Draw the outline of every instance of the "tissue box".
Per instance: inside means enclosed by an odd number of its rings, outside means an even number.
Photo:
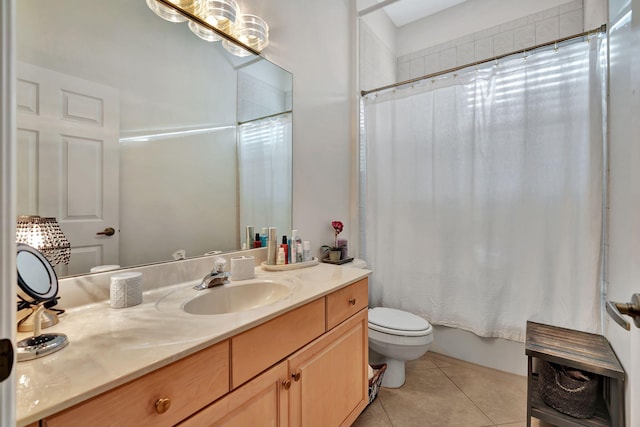
[[[232,257],[231,260],[231,268],[230,266],[231,279],[235,281],[251,279],[255,277],[255,261],[253,256],[240,256],[238,257]]]
[[[124,308],[134,306],[142,303],[142,273],[138,272],[128,272],[112,275],[110,278],[110,305],[114,308]]]

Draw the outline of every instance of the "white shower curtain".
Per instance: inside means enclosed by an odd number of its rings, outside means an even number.
[[[480,335],[523,341],[527,319],[594,332],[600,328],[600,267],[602,218],[603,128],[601,42],[595,37],[589,42],[574,43],[527,56],[511,57],[445,78],[423,81],[420,85],[364,98],[364,172],[363,213],[366,257],[373,271],[370,303],[407,310],[426,317],[431,323],[462,328]]]

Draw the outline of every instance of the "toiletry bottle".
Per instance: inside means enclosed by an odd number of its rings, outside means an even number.
[[[277,227],[269,227],[268,231],[267,246],[267,265],[276,265],[278,253],[277,232]]]
[[[291,264],[297,263],[299,258],[298,257],[297,246],[296,241],[297,243],[297,230],[293,228],[291,235],[291,242],[289,248],[291,256],[290,255],[291,260]]]
[[[260,234],[261,246],[262,247],[267,247],[268,235],[266,226],[262,228],[262,233]]]
[[[284,248],[285,258],[285,264],[287,264],[289,263],[288,254],[288,243],[287,236],[283,234],[281,248]]]
[[[261,241],[259,233],[256,233],[253,245],[254,248],[260,248],[261,246]]]
[[[250,249],[254,247],[254,227],[252,226],[246,226],[245,239],[246,249]]]
[[[303,262],[303,255],[302,240],[300,236],[298,235],[298,231],[296,230],[292,230],[292,246],[296,245],[295,246],[296,250],[296,262]]]
[[[310,242],[308,241],[304,241],[303,244],[303,258],[305,262],[310,261],[312,260],[310,246]]]
[[[277,265],[281,265],[285,264],[285,251],[283,247],[279,247],[281,248],[278,248],[277,262],[276,263]]]

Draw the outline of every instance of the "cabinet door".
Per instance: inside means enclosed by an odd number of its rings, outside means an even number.
[[[350,425],[365,407],[368,401],[368,383],[367,366],[368,362],[367,339],[367,310],[363,309],[352,317],[290,357],[289,364],[293,382],[290,391],[290,422],[292,426],[319,427]]]
[[[272,427],[288,427],[288,404],[289,399],[288,390],[291,384],[288,374],[287,362],[283,361],[262,374],[258,376],[221,399],[205,408],[179,425],[181,427],[211,426],[242,427],[250,426],[255,427],[267,426]]]

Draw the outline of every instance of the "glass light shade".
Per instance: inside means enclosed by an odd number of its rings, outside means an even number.
[[[24,243],[40,251],[49,261],[53,265],[64,263],[68,265],[70,258],[70,243],[65,236],[55,218],[35,216],[19,216],[17,221],[16,234],[16,241],[19,243]]]
[[[266,22],[261,18],[255,15],[247,14],[242,14],[237,20],[233,30],[233,35],[236,39],[259,52],[268,45],[269,28]],[[223,45],[227,51],[237,56],[247,56],[252,53],[226,40],[223,40]]]
[[[187,18],[176,11],[155,0],[146,0],[147,6],[159,16],[168,21],[176,23],[187,21]],[[193,14],[197,14],[199,12],[201,5],[201,0],[171,0],[169,1],[184,10]]]
[[[236,20],[236,16],[239,12],[238,3],[234,0],[204,0],[197,15],[212,26],[228,34],[232,35],[232,26]],[[209,41],[218,41],[223,38],[213,31],[202,26],[195,22],[191,21],[187,24],[192,32],[204,40]]]

